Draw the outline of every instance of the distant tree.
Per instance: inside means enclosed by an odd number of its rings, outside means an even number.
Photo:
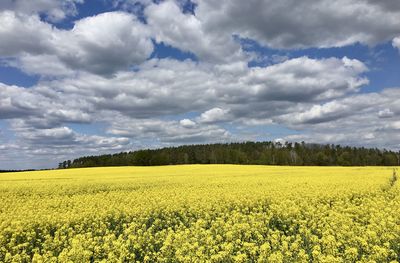
[[[193,145],[189,145],[150,150],[140,150],[132,152],[125,152],[96,156],[86,156],[75,159],[71,162],[70,160],[60,163],[59,168],[130,165],[148,166],[146,165],[189,164],[205,164],[209,163],[228,164],[257,164],[280,165],[340,165],[344,166],[359,165],[400,165],[400,153],[386,150],[360,148],[352,147],[343,147],[339,145],[330,145],[308,144],[304,142],[298,143],[283,143],[266,141],[268,142],[250,142],[219,144]]]

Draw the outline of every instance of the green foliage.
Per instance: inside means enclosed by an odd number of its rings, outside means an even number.
[[[399,164],[400,153],[384,150],[348,147],[343,147],[339,145],[325,145],[298,143],[288,143],[284,144],[271,142],[245,142],[243,143],[215,144],[205,145],[190,145],[149,150],[142,150],[131,152],[123,152],[111,155],[89,156],[78,158],[72,161],[65,161],[59,165],[59,168],[97,167],[104,166],[127,166],[131,165],[142,166],[189,164],[248,164],[314,166],[312,165],[325,166],[394,166]]]

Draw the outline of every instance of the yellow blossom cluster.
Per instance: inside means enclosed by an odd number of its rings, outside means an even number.
[[[400,187],[392,167],[301,167],[214,165],[184,165],[180,166],[92,168],[0,174],[0,262],[400,262]]]

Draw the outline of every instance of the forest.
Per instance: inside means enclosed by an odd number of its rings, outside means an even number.
[[[311,144],[303,142],[299,143],[285,143],[267,141],[261,142],[221,143],[216,144],[188,145],[173,147],[168,147],[157,149],[149,149],[94,156],[88,156],[82,157],[72,160],[67,160],[60,162],[58,168],[100,167],[101,166],[144,166],[167,165],[192,164],[248,164],[271,165],[317,166],[393,166],[400,165],[400,152],[396,152],[388,150],[383,150],[375,148],[353,147],[348,146]]]

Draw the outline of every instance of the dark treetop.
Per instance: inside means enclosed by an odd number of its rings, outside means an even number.
[[[299,143],[259,142],[244,142],[242,143],[208,144],[206,145],[189,145],[156,149],[150,149],[95,156],[80,157],[72,161],[68,160],[59,164],[59,168],[95,167],[100,166],[129,166],[133,165],[142,166],[186,164],[251,164],[274,165],[294,165],[303,166],[308,165],[329,166],[395,166],[400,164],[400,153],[392,151],[375,149],[370,148],[342,146],[338,145],[326,145]]]

